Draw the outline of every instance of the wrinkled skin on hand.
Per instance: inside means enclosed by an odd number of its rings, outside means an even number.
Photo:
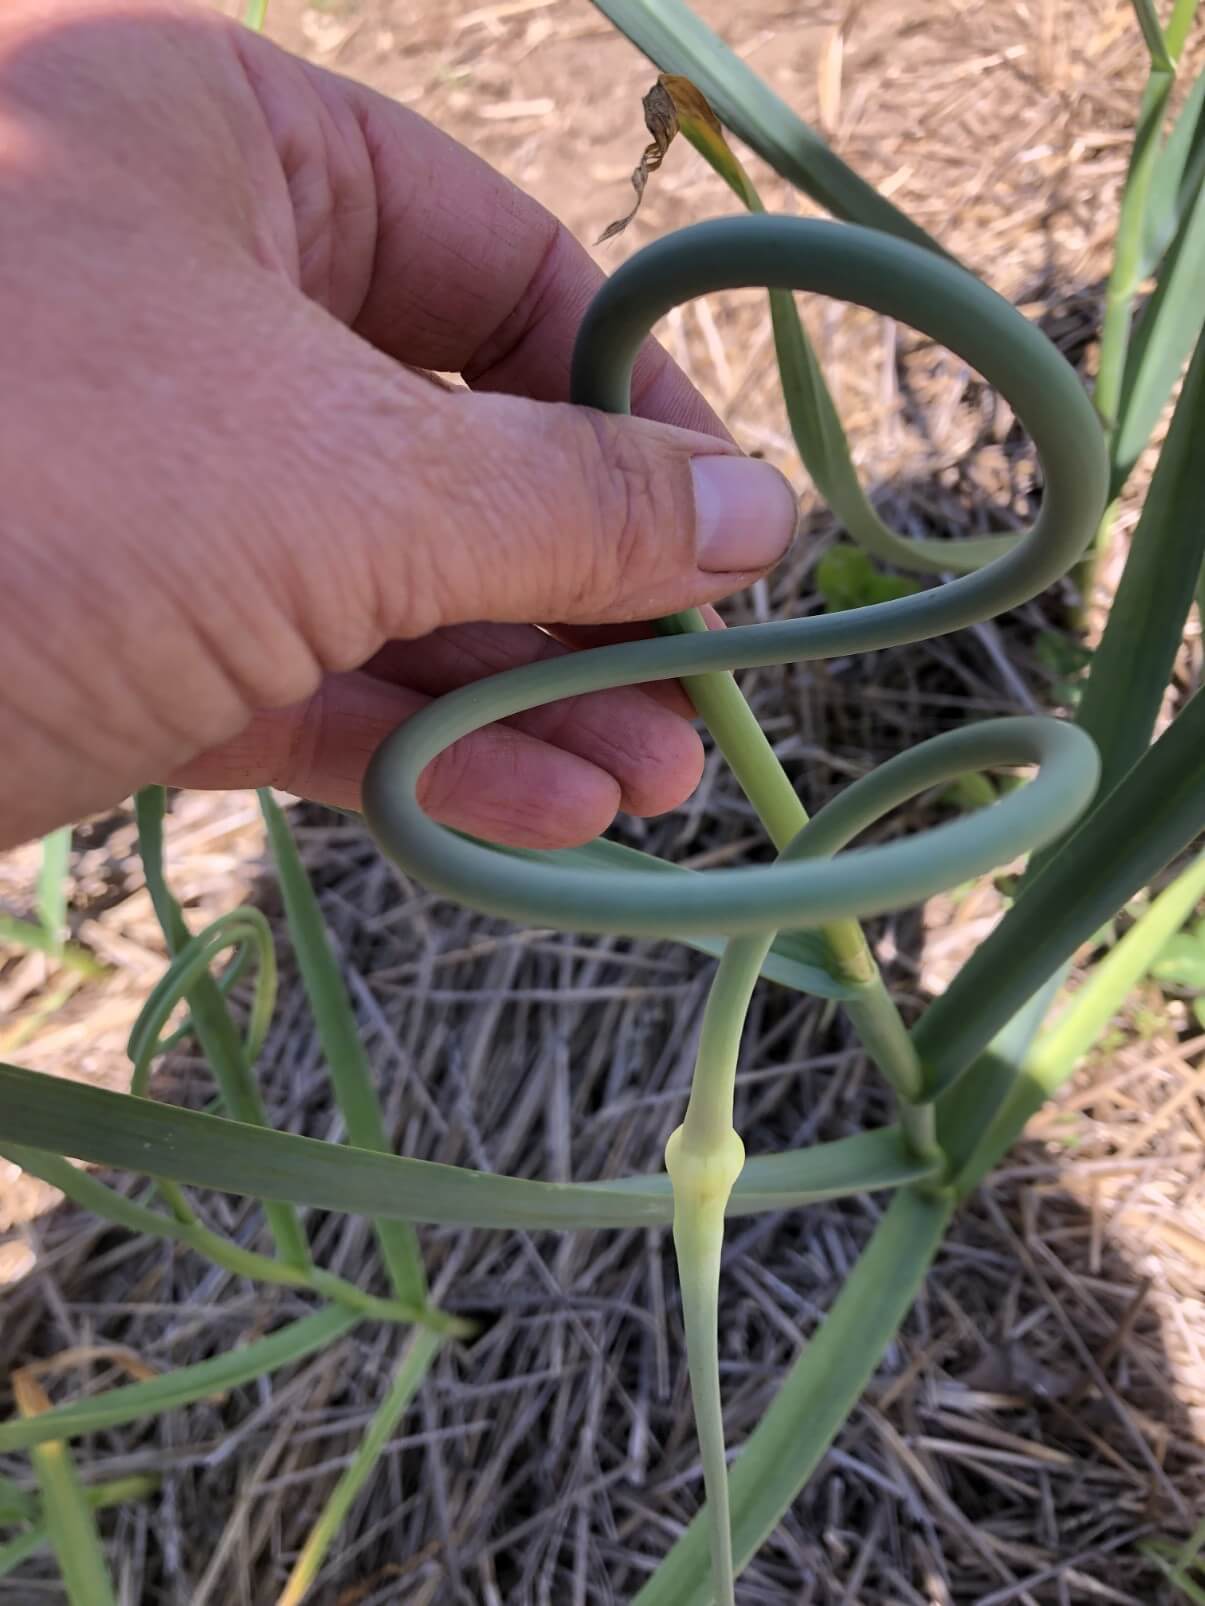
[[[614,419],[566,405],[571,340],[600,273],[549,213],[415,113],[299,60],[205,8],[169,0],[7,0],[0,18],[0,307],[6,383],[0,402],[0,739],[11,777],[0,811],[0,847],[111,804],[152,779],[206,787],[270,784],[354,808],[364,764],[382,737],[433,696],[497,669],[624,635],[624,623],[719,599],[764,571],[790,539],[795,503],[774,471],[740,458],[699,395],[651,343],[638,367],[634,419]],[[669,686],[612,691],[539,710],[465,739],[426,771],[423,805],[441,821],[499,840],[544,847],[583,841],[605,828],[618,807],[651,814],[677,804],[696,783],[702,754],[683,693]],[[698,466],[722,458],[738,471],[719,507],[703,505]],[[421,370],[460,374],[469,389],[437,386]]]

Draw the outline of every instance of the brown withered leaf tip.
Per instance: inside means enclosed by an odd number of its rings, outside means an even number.
[[[718,133],[722,139],[720,121],[710,107],[702,90],[676,72],[663,72],[644,98],[644,126],[653,136],[631,177],[631,188],[636,191],[636,199],[626,217],[618,217],[606,227],[594,242],[597,246],[623,232],[639,210],[647,181],[659,168],[677,132],[679,119],[693,119]]]
[[[662,75],[643,98],[644,121],[652,139],[642,154],[638,165],[630,176],[635,195],[634,204],[626,215],[610,223],[595,243],[599,245],[623,232],[639,210],[649,176],[659,168],[678,129],[677,108]]]

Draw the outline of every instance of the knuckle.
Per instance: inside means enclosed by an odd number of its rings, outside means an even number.
[[[592,562],[583,567],[583,604],[592,596],[613,598],[617,604],[647,588],[662,567],[661,556],[670,556],[676,538],[678,520],[671,478],[630,428],[602,413],[585,412],[591,434],[592,471],[587,477],[593,521]]]

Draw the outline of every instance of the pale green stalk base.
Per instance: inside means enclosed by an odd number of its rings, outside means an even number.
[[[746,1162],[743,1142],[733,1127],[735,1080],[740,1041],[751,997],[771,940],[771,935],[734,938],[724,953],[707,1000],[687,1108],[682,1125],[671,1134],[665,1149],[665,1164],[673,1192],[673,1235],[681,1290],[693,1408],[702,1459],[716,1606],[735,1606],[735,1572],[732,1549],[722,1403],[718,1364],[718,1300],[725,1213],[735,1184]]]
[[[728,1481],[718,1363],[718,1296],[725,1210],[732,1187],[744,1164],[744,1145],[729,1123],[727,1131],[713,1136],[711,1121],[702,1135],[688,1119],[672,1134],[666,1146],[665,1162],[674,1190],[673,1233],[681,1287],[694,1416],[699,1437],[711,1541],[712,1576],[717,1606],[734,1606],[735,1575],[729,1514]]]
[[[860,1396],[913,1301],[954,1209],[951,1198],[922,1197],[915,1189],[903,1189],[896,1196],[827,1316],[788,1374],[773,1404],[746,1443],[729,1472],[733,1553],[736,1569],[742,1568],[769,1534],[821,1459]],[[714,1606],[709,1573],[710,1538],[708,1514],[698,1514],[631,1606]]]

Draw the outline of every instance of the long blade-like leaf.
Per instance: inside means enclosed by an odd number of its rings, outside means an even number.
[[[702,91],[723,123],[761,155],[773,168],[839,218],[857,222],[941,251],[936,241],[857,174],[691,11],[683,0],[593,0],[598,9],[665,72],[686,76]]]
[[[920,573],[969,573],[1015,548],[1019,537],[1011,535],[975,537],[956,541],[901,537],[880,519],[861,487],[842,424],[818,360],[802,326],[792,293],[772,290],[770,300],[776,352],[789,422],[801,457],[816,485],[855,543],[885,561]]]
[[[994,1035],[1103,924],[1205,828],[1205,692],[1199,692],[1107,798],[1074,831],[988,937],[971,956],[945,993],[933,1002],[914,1030],[913,1038],[935,1093],[948,1089],[987,1046]]]
[[[730,1475],[733,1549],[738,1567],[743,1566],[771,1531],[811,1474],[856,1403],[909,1308],[943,1236],[952,1208],[951,1202],[910,1189],[897,1194],[826,1318],[788,1375],[778,1395],[737,1458]],[[707,1525],[700,1514],[635,1598],[632,1606],[711,1606]]]
[[[345,1468],[307,1539],[275,1606],[300,1606],[320,1569],[326,1555],[362,1487],[368,1479],[438,1351],[441,1339],[427,1330],[414,1335],[393,1378],[388,1393],[376,1412],[350,1464]]]
[[[58,1189],[82,1207],[145,1236],[160,1237],[184,1244],[236,1275],[275,1285],[310,1289],[324,1297],[367,1316],[389,1321],[423,1322],[436,1331],[468,1336],[472,1327],[433,1310],[422,1301],[384,1300],[317,1266],[295,1267],[280,1259],[249,1250],[209,1229],[189,1212],[182,1218],[150,1209],[126,1197],[61,1156],[43,1150],[0,1140],[0,1154]],[[167,1193],[169,1185],[162,1176],[156,1178],[161,1191]]]
[[[1095,653],[1075,721],[1096,740],[1102,763],[1099,797],[1103,799],[1146,750],[1161,707],[1205,555],[1205,338],[1200,338],[1134,536],[1100,646]]]
[[[198,977],[187,996],[192,1028],[221,1089],[228,1110],[239,1120],[266,1126],[265,1113],[237,1027],[217,982],[207,973]],[[192,936],[167,882],[164,865],[163,823],[167,795],[162,787],[147,787],[136,794],[135,805],[140,851],[149,894],[169,951],[175,957],[188,947]],[[290,1265],[305,1266],[311,1258],[303,1226],[291,1206],[271,1201],[265,1205],[265,1215],[279,1252]],[[54,1142],[40,1146],[68,1152]]]
[[[497,1227],[568,1229],[666,1224],[672,1220],[672,1196],[665,1176],[617,1184],[546,1183],[493,1175],[286,1134],[118,1094],[7,1065],[0,1065],[0,1139],[120,1168],[147,1172],[179,1182],[389,1219]],[[789,1207],[819,1199],[889,1187],[931,1175],[931,1165],[909,1157],[895,1128],[748,1163],[733,1195],[733,1210]]]
[[[37,1416],[0,1423],[0,1452],[19,1450],[56,1440],[71,1438],[159,1414],[217,1395],[273,1372],[335,1342],[363,1318],[340,1307],[330,1307],[293,1322],[268,1336],[210,1359],[163,1374],[153,1379],[115,1388],[90,1398],[55,1407]]]
[[[85,1494],[68,1447],[56,1435],[31,1447],[31,1460],[39,1488],[47,1537],[54,1551],[70,1606],[117,1606],[92,1506]],[[19,1406],[28,1421],[37,1422],[45,1419],[50,1404],[40,1384],[29,1373],[18,1371],[13,1378],[14,1395]]]
[[[1131,0],[1152,65],[1170,73],[1173,68],[1162,26],[1153,0]]]
[[[1173,64],[1178,65],[1193,25],[1200,0],[1172,0],[1170,14],[1163,30],[1169,56]]]
[[[87,1500],[66,1444],[52,1441],[33,1448],[31,1457],[42,1495],[48,1541],[54,1551],[70,1606],[116,1606],[116,1600],[93,1511]]]
[[[1146,445],[1205,322],[1205,170],[1190,204],[1186,204],[1177,232],[1158,273],[1155,291],[1138,319],[1126,355],[1117,414],[1117,427],[1111,442],[1112,474],[1110,496],[1117,496]]]
[[[1205,179],[1205,70],[1198,76],[1156,161],[1149,189],[1144,224],[1141,275],[1144,279],[1154,273]]]
[[[258,793],[278,870],[290,935],[350,1141],[356,1147],[392,1153],[373,1081],[350,1002],[315,897],[283,813],[267,790]],[[378,1240],[398,1300],[422,1305],[427,1289],[416,1236],[411,1225],[382,1217],[375,1223]]]
[[[1152,66],[1141,98],[1113,246],[1113,258],[1103,309],[1098,366],[1093,398],[1096,409],[1111,438],[1120,418],[1124,371],[1129,347],[1134,300],[1139,291],[1144,221],[1148,196],[1160,153],[1162,126],[1173,83],[1171,72]]]
[[[1044,1021],[1062,987],[1068,966],[1055,973],[979,1054],[966,1072],[936,1101],[938,1136],[952,1175],[960,1176],[983,1136],[1012,1094]]]
[[[1140,981],[1167,942],[1205,897],[1205,857],[1203,853],[1169,886],[1092,971],[1086,983],[1073,994],[1060,1017],[1019,1062],[1009,1090],[958,1164],[957,1184],[962,1194],[972,1191],[1021,1134],[1026,1123],[1074,1072],[1078,1059],[1090,1048],[1133,987]]]
[[[176,1242],[191,1243],[195,1225],[183,1222],[125,1196],[59,1154],[0,1138],[0,1155],[58,1191],[85,1210],[141,1236],[162,1237]],[[253,1276],[262,1264],[273,1267],[277,1262],[232,1244],[230,1248],[243,1263],[240,1269],[244,1275]]]

